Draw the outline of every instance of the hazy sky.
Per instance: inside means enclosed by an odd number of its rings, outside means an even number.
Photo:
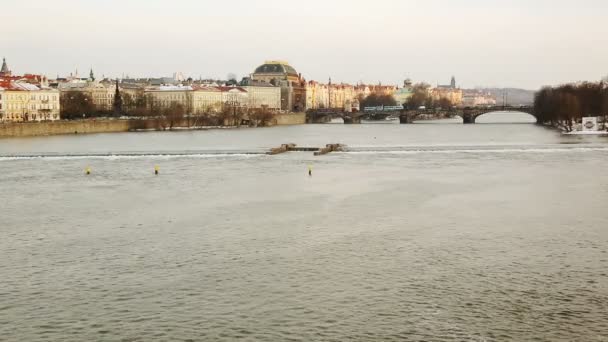
[[[581,80],[597,80],[608,73],[608,0],[602,0],[366,0],[227,0],[81,0],[25,1],[3,0],[0,9],[0,55],[6,56],[13,71],[64,75],[77,68],[82,76],[92,66],[98,75],[119,76],[125,73],[132,77],[172,75],[176,70],[187,76],[224,78],[230,71],[242,78],[267,59],[285,59],[308,79],[325,81],[331,76],[333,81],[399,83],[406,77],[431,83],[448,83],[451,75],[455,75],[459,85],[466,87],[485,86],[513,86],[534,89],[542,85]]]

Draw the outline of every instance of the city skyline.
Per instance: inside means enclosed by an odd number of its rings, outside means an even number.
[[[433,85],[446,83],[455,74],[460,86],[471,89],[479,86],[536,89],[542,86],[584,80],[598,80],[608,73],[604,63],[608,48],[600,43],[608,30],[602,15],[608,8],[603,1],[584,0],[575,4],[564,1],[536,1],[533,5],[519,0],[507,3],[470,0],[455,3],[438,0],[420,3],[381,0],[373,3],[358,1],[309,1],[296,11],[273,0],[250,2],[238,0],[229,3],[179,1],[169,7],[163,1],[94,1],[83,4],[76,1],[61,0],[51,3],[39,1],[5,4],[3,13],[28,13],[29,20],[19,20],[17,16],[7,15],[1,19],[6,25],[5,33],[0,38],[1,54],[6,56],[13,72],[21,73],[40,73],[50,76],[67,75],[77,68],[84,77],[92,66],[98,76],[119,77],[126,75],[133,77],[169,76],[180,71],[187,77],[224,78],[231,72],[240,78],[249,75],[256,66],[269,59],[285,59],[308,80],[326,81],[330,76],[334,82],[401,84],[404,78],[427,82]],[[568,25],[575,18],[577,25]],[[46,31],[40,27],[54,27]]]

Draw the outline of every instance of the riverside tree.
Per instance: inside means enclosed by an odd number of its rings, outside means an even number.
[[[394,106],[397,104],[393,96],[388,94],[383,94],[373,93],[363,98],[358,99],[362,108],[366,107],[389,106]]]
[[[95,116],[97,113],[95,106],[92,101],[87,94],[79,91],[69,91],[64,94],[60,97],[61,113],[61,118],[69,120],[77,119],[87,117]]]
[[[534,106],[535,114],[540,124],[547,123],[561,126],[568,130],[572,129],[573,122],[579,122],[583,116],[590,116],[605,117],[608,113],[608,89],[604,82],[592,83],[594,82],[584,82],[575,84],[567,84],[555,87],[544,87],[535,93]]]
[[[413,85],[413,92],[411,96],[407,100],[403,105],[408,109],[416,109],[422,106],[426,106],[433,103],[429,93],[428,94],[429,85],[425,83],[418,83]]]
[[[266,126],[270,124],[274,118],[275,115],[269,110],[266,108],[259,108],[257,109],[253,109],[249,114],[249,118],[255,126]]]
[[[184,118],[185,112],[185,107],[181,104],[176,102],[172,102],[168,107],[162,110],[162,129],[168,128],[171,130]]]

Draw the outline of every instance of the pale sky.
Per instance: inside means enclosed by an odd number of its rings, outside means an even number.
[[[132,77],[169,76],[180,70],[185,76],[223,78],[229,73],[246,76],[267,59],[286,60],[308,80],[326,81],[330,75],[333,81],[400,84],[406,76],[416,81],[447,84],[453,74],[462,87],[492,86],[536,89],[540,86],[582,80],[597,80],[608,74],[608,0],[401,0],[226,0],[79,0],[27,1],[3,0],[0,9],[0,56],[5,56],[15,73],[42,73],[51,76],[68,74],[77,68],[82,76],[92,67],[98,76],[118,77],[125,73]]]

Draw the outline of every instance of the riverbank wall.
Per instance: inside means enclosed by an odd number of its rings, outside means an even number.
[[[18,137],[39,136],[70,134],[85,134],[98,133],[125,132],[137,130],[168,130],[168,125],[157,119],[133,119],[129,120],[107,119],[90,119],[88,120],[77,120],[69,121],[65,120],[46,122],[6,123],[0,123],[0,138]],[[288,114],[277,114],[271,122],[271,126],[279,125],[292,125],[305,124],[305,113],[292,113]],[[174,128],[190,128],[193,124],[192,120],[185,118],[172,123]]]

